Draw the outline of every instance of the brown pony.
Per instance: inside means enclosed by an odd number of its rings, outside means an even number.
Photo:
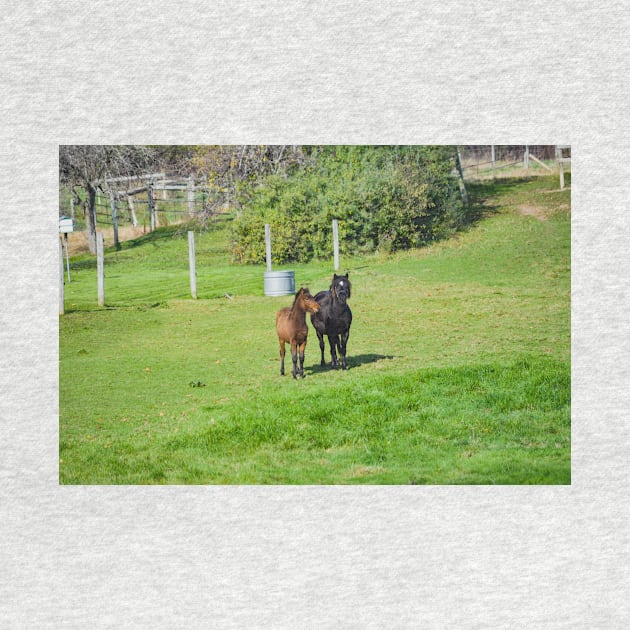
[[[313,313],[318,311],[319,306],[307,288],[301,288],[296,294],[292,307],[286,307],[277,312],[276,319],[276,325],[280,348],[281,367],[280,374],[284,375],[285,342],[290,344],[293,364],[293,378],[297,379],[297,361],[299,352],[300,366],[299,370],[300,376],[304,379],[304,372],[303,368],[305,347],[307,342],[308,328],[306,322],[306,311]]]

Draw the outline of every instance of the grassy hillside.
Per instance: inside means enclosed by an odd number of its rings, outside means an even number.
[[[276,310],[291,303],[291,297],[270,298],[263,295],[263,266],[230,266],[226,244],[230,218],[221,218],[210,231],[197,236],[198,301],[189,298],[187,240],[172,227],[125,244],[121,252],[109,251],[106,257],[106,308],[96,308],[96,262],[85,255],[72,260],[72,282],[66,286],[66,315],[60,318],[60,482],[70,483],[570,483],[570,191],[558,191],[555,177],[523,182],[484,183],[470,189],[484,216],[473,228],[446,242],[392,256],[341,259],[342,269],[350,272],[354,318],[348,348],[348,372],[319,367],[319,348],[312,327],[306,354],[304,381],[280,376],[274,318]],[[332,263],[328,261],[294,266],[297,285],[306,284],[313,292],[329,287]]]

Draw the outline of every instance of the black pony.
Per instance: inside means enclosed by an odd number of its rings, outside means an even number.
[[[341,363],[342,369],[346,370],[346,347],[352,320],[352,314],[347,302],[351,295],[351,285],[347,273],[341,277],[335,273],[329,290],[317,293],[314,297],[320,307],[318,311],[311,314],[311,321],[317,333],[321,352],[321,366],[325,366],[324,351],[325,347],[324,335],[328,335],[332,359],[332,368],[337,368],[338,364],[337,357],[337,350],[341,356]]]

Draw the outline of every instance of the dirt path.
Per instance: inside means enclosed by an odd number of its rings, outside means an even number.
[[[546,221],[548,218],[545,209],[539,206],[531,205],[520,205],[516,207],[518,213],[525,216],[531,216],[541,221]]]

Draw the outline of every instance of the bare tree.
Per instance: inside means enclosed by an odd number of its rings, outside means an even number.
[[[154,149],[144,146],[116,145],[61,145],[59,151],[59,181],[73,189],[81,186],[87,193],[84,210],[87,218],[89,247],[91,253],[96,254],[96,194],[99,189],[109,193],[113,185],[107,181],[116,178],[133,178],[144,173],[154,165]]]
[[[226,204],[238,205],[240,195],[244,194],[248,187],[259,182],[266,176],[286,174],[296,167],[303,166],[311,159],[301,145],[198,145],[190,148],[189,163],[190,170],[195,172],[200,179],[205,180],[209,193],[205,209],[206,219]]]

